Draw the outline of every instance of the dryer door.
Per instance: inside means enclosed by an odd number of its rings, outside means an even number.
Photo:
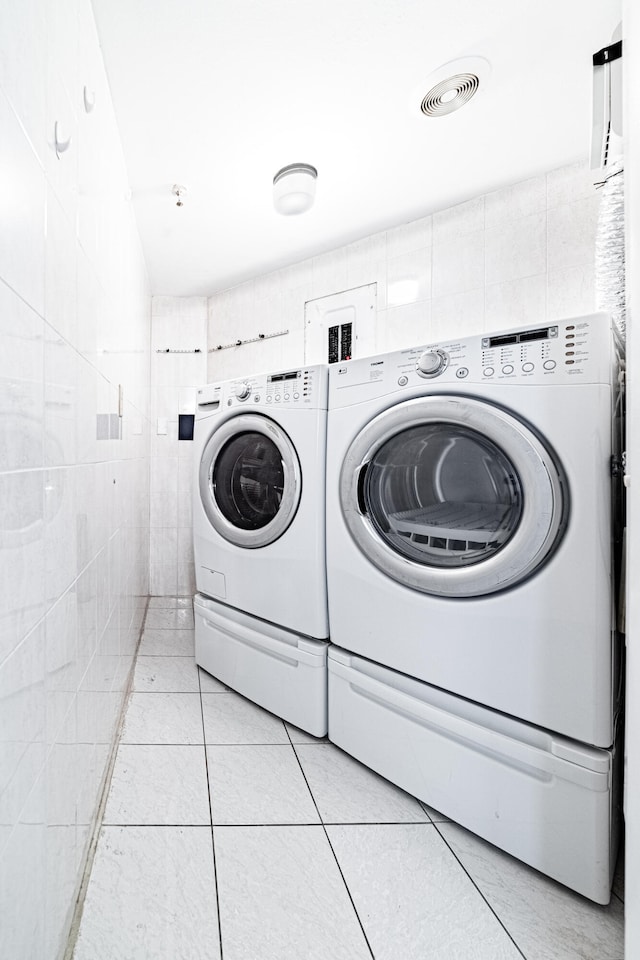
[[[299,461],[291,440],[281,427],[268,418],[257,414],[242,414],[227,421],[214,431],[204,448],[199,469],[199,489],[203,508],[214,529],[230,543],[250,549],[264,546],[277,540],[290,525],[296,513],[301,493],[301,474]]]
[[[457,598],[482,596],[509,588],[531,576],[551,555],[561,539],[568,517],[568,487],[556,458],[527,425],[506,410],[477,399],[453,396],[431,396],[401,403],[374,418],[353,441],[344,460],[340,478],[340,496],[343,515],[352,536],[365,555],[388,576],[412,588],[435,596]]]

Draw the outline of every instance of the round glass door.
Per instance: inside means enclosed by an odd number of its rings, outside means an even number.
[[[298,459],[290,439],[279,426],[267,418],[257,415],[240,415],[225,423],[213,433],[205,447],[201,461],[199,482],[202,504],[213,527],[229,542],[248,548],[256,548],[273,542],[286,530],[295,515],[300,498],[301,478]]]
[[[480,596],[502,590],[530,576],[554,551],[566,523],[568,504],[566,481],[550,452],[527,426],[502,409],[473,399],[437,396],[405,402],[380,415],[359,434],[349,450],[341,473],[341,502],[344,516],[353,538],[368,558],[387,574],[405,585],[437,596],[452,597]]]
[[[222,515],[235,527],[244,530],[259,530],[274,520],[280,508],[284,491],[285,473],[281,454],[277,446],[269,437],[254,431],[249,431],[235,436],[228,441],[218,454],[212,473],[212,490]]]

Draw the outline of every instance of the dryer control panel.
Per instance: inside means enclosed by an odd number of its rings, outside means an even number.
[[[610,317],[601,313],[546,324],[422,345],[381,356],[353,360],[346,364],[338,364],[330,369],[330,388],[334,405],[339,394],[344,394],[344,400],[338,400],[337,405],[408,389],[487,383],[514,384],[611,383],[614,376],[614,354]],[[347,387],[355,387],[356,391],[342,391]]]
[[[487,335],[482,335],[426,347],[423,351],[408,351],[412,355],[420,353],[415,362],[419,374],[427,361],[438,355],[443,358],[430,377],[448,381],[540,383],[581,381],[610,383],[612,363],[612,338],[609,317],[603,313],[539,326],[529,327]]]

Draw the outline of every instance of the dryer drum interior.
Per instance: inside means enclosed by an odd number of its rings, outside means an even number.
[[[341,503],[346,524],[359,547],[384,573],[409,586],[437,596],[452,597],[480,596],[508,588],[530,576],[550,557],[565,530],[568,513],[568,491],[566,481],[554,455],[528,426],[500,407],[470,398],[439,396],[403,402],[377,416],[357,436],[346,455],[341,475]]]
[[[363,472],[360,482],[366,510],[381,537],[402,556],[439,567],[453,567],[480,562],[502,548],[516,530],[522,516],[523,494],[520,479],[513,465],[493,442],[466,427],[440,423],[432,423],[414,427],[397,434],[381,446]]]

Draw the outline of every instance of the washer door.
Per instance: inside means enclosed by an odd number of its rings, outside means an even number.
[[[299,503],[301,491],[301,474],[299,461],[291,440],[277,424],[266,417],[255,414],[243,414],[223,423],[211,436],[204,449],[199,468],[199,486],[202,505],[214,529],[230,543],[250,549],[264,546],[277,540],[291,524]]]
[[[509,588],[532,575],[551,555],[565,530],[568,514],[568,488],[561,467],[531,429],[508,412],[481,400],[451,396],[433,396],[400,403],[372,420],[353,441],[344,460],[340,478],[340,503],[349,531],[364,554],[387,575],[409,587],[438,597],[479,597]]]

